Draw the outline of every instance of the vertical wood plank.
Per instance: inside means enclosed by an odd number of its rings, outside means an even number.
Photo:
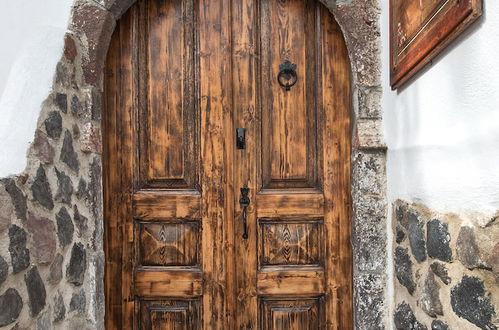
[[[353,329],[352,308],[352,274],[351,225],[350,169],[351,135],[350,108],[351,110],[350,70],[347,51],[340,28],[327,9],[323,8],[322,12],[323,86],[323,100],[325,116],[324,137],[326,142],[324,146],[324,166],[326,170],[324,180],[326,239],[326,295],[330,300],[326,307],[327,329]]]
[[[205,283],[203,298],[203,324],[205,329],[223,329],[227,326],[225,317],[227,309],[226,272],[227,268],[225,256],[227,245],[225,227],[231,216],[226,209],[229,196],[225,195],[225,190],[230,183],[230,174],[226,173],[226,163],[230,158],[227,153],[232,151],[224,136],[227,123],[230,119],[231,114],[230,65],[230,34],[228,29],[230,0],[220,0],[218,1],[199,1],[199,54],[201,126],[201,152],[202,158],[201,173],[203,229],[202,233],[203,255],[203,268]]]
[[[257,60],[258,56],[258,34],[257,15],[260,2],[242,1],[232,1],[232,41],[233,45],[232,58],[233,72],[232,76],[233,88],[233,106],[235,127],[246,128],[246,148],[242,150],[235,150],[234,188],[235,192],[233,203],[236,208],[232,234],[235,240],[236,248],[235,258],[233,262],[235,267],[232,275],[237,281],[234,294],[237,298],[237,315],[233,328],[240,329],[257,329],[258,311],[258,304],[256,292],[256,264],[257,238],[256,197],[259,187],[257,183],[256,153],[259,142],[259,120],[258,87],[257,78],[259,67]],[[250,188],[249,196],[251,201],[247,213],[248,239],[243,239],[243,225],[242,212],[239,202],[241,186]]]

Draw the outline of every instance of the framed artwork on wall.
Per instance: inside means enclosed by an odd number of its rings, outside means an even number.
[[[390,0],[390,79],[392,89],[397,89],[423,67],[482,14],[482,0]]]

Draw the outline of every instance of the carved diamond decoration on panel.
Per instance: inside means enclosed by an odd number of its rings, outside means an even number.
[[[304,298],[288,299],[284,300],[280,299],[268,299],[264,298],[260,300],[260,328],[263,330],[283,330],[294,329],[307,330],[324,329],[324,317],[323,300],[321,296],[316,298]]]
[[[158,222],[151,222],[145,223],[143,222],[139,224],[139,247],[141,264],[144,266],[193,266],[198,265],[199,237],[199,224],[196,222],[176,223]]]
[[[322,265],[322,244],[323,240],[322,219],[312,219],[308,221],[297,221],[260,219],[259,224],[260,266],[291,265]]]

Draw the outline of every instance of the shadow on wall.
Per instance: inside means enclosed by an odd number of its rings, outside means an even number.
[[[400,198],[413,201],[420,201],[435,209],[455,211],[466,209],[491,212],[499,208],[499,178],[496,174],[499,170],[499,114],[496,110],[499,106],[499,100],[496,96],[499,77],[493,69],[497,64],[496,55],[499,51],[499,36],[496,31],[499,24],[499,2],[487,2],[484,16],[454,42],[428,66],[397,92],[386,92],[384,102],[385,115],[384,120],[387,143],[389,148],[388,159],[388,177],[390,200]],[[388,61],[388,51],[385,47],[385,60]],[[385,68],[385,83],[388,84],[386,75],[389,68]],[[384,21],[388,18],[384,12]]]

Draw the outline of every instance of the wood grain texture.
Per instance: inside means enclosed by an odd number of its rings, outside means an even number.
[[[136,269],[134,280],[135,293],[140,296],[147,297],[187,297],[200,296],[203,292],[203,275],[200,271],[196,271],[182,270],[184,271],[163,269],[156,267],[141,267]]]
[[[198,130],[199,114],[195,90],[196,86],[194,17],[194,0],[185,0],[181,1],[148,1],[143,4],[144,10],[143,18],[145,32],[140,36],[146,41],[143,45],[145,50],[141,52],[142,61],[146,66],[140,73],[144,86],[141,91],[146,105],[140,113],[138,122],[140,135],[139,164],[141,187],[199,189],[198,175],[199,169],[199,134]]]
[[[139,227],[137,238],[139,242],[139,264],[143,266],[194,266],[199,265],[200,245],[200,232],[198,222],[185,223],[165,222],[157,222],[155,223],[140,223],[136,225]]]
[[[322,247],[322,243],[324,239],[322,228],[322,222],[318,221],[307,221],[309,222],[297,221],[293,222],[289,221],[264,221],[259,218],[259,253],[260,267],[275,265],[285,266],[286,265],[318,265],[323,262]]]
[[[402,85],[430,61],[482,14],[482,0],[432,0],[422,2],[418,0],[390,0],[390,72],[392,89],[396,89]]]
[[[312,299],[292,300],[288,300],[284,299],[280,300],[274,299],[262,299],[260,305],[261,310],[260,327],[263,330],[274,330],[297,329],[303,330],[324,329],[323,313],[323,302],[321,298],[310,298]]]
[[[140,302],[140,329],[169,330],[176,330],[199,329],[201,325],[201,319],[200,302],[197,298],[192,300],[182,300],[150,301],[146,300]]]
[[[261,0],[254,2],[243,0],[140,0],[119,21],[109,49],[105,79],[104,146],[106,248],[106,328],[115,329],[352,329],[352,260],[350,242],[350,70],[345,44],[338,25],[328,10],[317,1],[291,0]],[[288,92],[276,83],[279,65],[284,59],[296,63],[299,80]],[[244,240],[239,189],[248,186],[251,203],[247,210],[248,238]],[[236,127],[246,128],[246,149],[236,149],[234,135]]]

